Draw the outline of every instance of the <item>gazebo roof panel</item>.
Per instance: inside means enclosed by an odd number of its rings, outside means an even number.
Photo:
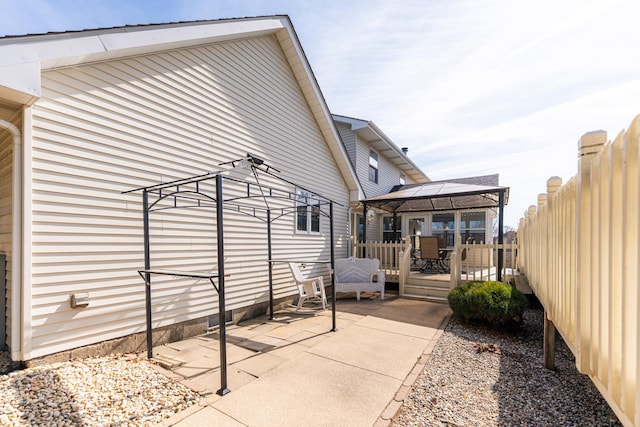
[[[393,212],[414,212],[435,211],[498,207],[500,193],[505,193],[504,204],[508,202],[509,187],[480,185],[456,182],[433,182],[401,188],[396,191],[364,200],[366,205]]]

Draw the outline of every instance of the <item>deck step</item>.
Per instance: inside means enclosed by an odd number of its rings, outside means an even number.
[[[448,295],[450,290],[448,284],[446,287],[444,286],[424,285],[412,283],[410,284],[405,284],[404,289],[404,294],[414,295],[418,295],[424,297],[430,297],[446,299]]]
[[[412,298],[432,302],[443,304],[448,304],[448,301],[446,297],[428,296],[416,294],[406,293],[402,296],[405,298]]]
[[[427,276],[409,276],[406,280],[406,284],[429,286],[434,286],[438,287],[449,288],[451,282],[448,278],[444,280],[438,278]]]

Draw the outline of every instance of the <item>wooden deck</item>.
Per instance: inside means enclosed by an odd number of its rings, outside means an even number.
[[[406,280],[403,296],[410,297],[420,298],[435,302],[444,303],[448,303],[447,298],[451,288],[451,277],[449,273],[425,273],[418,271],[411,271]],[[461,276],[461,281],[484,280],[496,280],[496,268],[482,269],[479,268],[474,271],[464,272]],[[517,271],[508,271],[503,280],[506,282],[514,281],[518,290],[526,294],[532,294],[532,291],[524,277],[519,275]],[[397,276],[394,278],[393,276],[388,279],[392,282],[397,280]]]

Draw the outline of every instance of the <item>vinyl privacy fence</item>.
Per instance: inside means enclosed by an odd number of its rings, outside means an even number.
[[[555,326],[575,356],[577,369],[590,377],[625,426],[640,426],[640,306],[638,266],[640,262],[640,224],[639,211],[640,197],[638,161],[638,129],[640,122],[640,115],[631,122],[628,130],[619,134],[615,140],[608,142],[606,133],[601,131],[586,134],[580,139],[578,173],[564,185],[558,177],[547,180],[547,193],[539,196],[537,206],[531,206],[520,221],[518,235],[520,246],[519,267],[544,307],[548,318]]]

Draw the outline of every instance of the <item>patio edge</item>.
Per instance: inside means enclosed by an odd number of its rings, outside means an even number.
[[[444,332],[452,317],[452,314],[448,314],[439,325],[438,330],[435,334],[429,341],[422,354],[411,371],[407,376],[393,398],[379,416],[373,427],[382,427],[389,426],[402,407],[406,398],[409,396],[412,388],[418,380],[421,374],[424,370],[432,352],[437,342]]]

